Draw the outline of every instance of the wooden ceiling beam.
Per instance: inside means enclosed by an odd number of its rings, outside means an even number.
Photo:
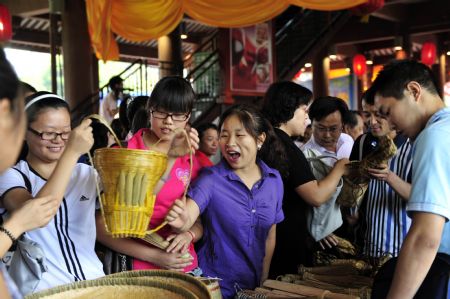
[[[45,13],[49,13],[49,0],[32,0],[34,1],[26,0],[2,0],[1,2],[7,6],[12,16],[13,15],[17,15],[25,17],[29,17]]]

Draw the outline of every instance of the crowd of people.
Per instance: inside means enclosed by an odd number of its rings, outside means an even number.
[[[123,86],[122,80],[115,76],[110,83],[111,91],[102,104],[101,112],[129,149],[162,151],[168,155],[168,166],[155,188],[156,201],[149,227],[157,227],[165,221],[169,224],[157,232],[170,243],[166,251],[135,238],[113,238],[106,230],[99,207],[95,184],[100,178],[85,156],[87,152],[103,147],[118,146],[103,125],[88,118],[72,129],[69,106],[64,99],[50,92],[28,91],[0,50],[0,138],[6,142],[1,148],[0,174],[0,256],[4,257],[20,242],[31,241],[38,244],[45,256],[45,265],[36,277],[26,279],[14,272],[13,260],[10,265],[5,257],[0,265],[0,293],[3,298],[20,298],[24,295],[68,283],[105,276],[106,261],[99,258],[99,246],[120,254],[129,261],[127,269],[167,269],[185,272],[195,276],[219,277],[223,298],[233,298],[239,289],[254,289],[270,278],[297,272],[298,265],[313,266],[315,251],[333,248],[338,242],[337,236],[345,236],[362,245],[362,254],[373,261],[387,254],[394,257],[379,270],[373,286],[372,298],[413,298],[414,294],[447,299],[449,284],[450,228],[450,161],[449,153],[450,109],[445,107],[430,69],[416,61],[398,61],[385,66],[363,97],[363,111],[350,111],[344,100],[334,97],[313,98],[312,92],[303,86],[287,81],[274,82],[268,89],[259,107],[242,104],[229,107],[220,117],[218,124],[204,124],[194,129],[189,122],[196,95],[188,81],[172,76],[161,78],[149,96],[141,96],[118,103]],[[341,207],[337,201],[350,161],[363,159],[378,147],[380,138],[387,136],[395,142],[398,151],[385,163],[367,168],[370,179],[363,201],[354,208]],[[311,162],[320,159],[328,171],[322,174]],[[219,150],[221,155],[220,162],[213,161]],[[187,184],[190,190],[183,196]]]

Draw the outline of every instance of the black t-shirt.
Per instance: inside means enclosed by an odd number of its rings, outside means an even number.
[[[277,275],[289,273],[296,273],[298,264],[303,264],[310,265],[311,261],[311,254],[307,247],[306,242],[309,236],[306,219],[306,212],[309,206],[296,192],[295,188],[311,181],[316,180],[302,151],[297,147],[288,134],[279,129],[275,128],[275,132],[285,147],[289,168],[289,176],[283,179],[284,186],[283,209],[285,220],[277,225],[277,237],[276,246],[271,266],[270,272],[271,277],[276,277]]]

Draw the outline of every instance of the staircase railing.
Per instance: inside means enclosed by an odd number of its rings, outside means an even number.
[[[185,62],[185,69],[187,72],[185,78],[190,81],[197,96],[197,99],[194,105],[190,121],[195,125],[197,120],[201,117],[202,114],[207,113],[216,105],[222,91],[221,76],[219,61],[219,54],[217,46],[217,39],[218,31],[216,31],[200,46],[196,50]]]
[[[217,36],[218,32],[216,31],[190,55],[190,57],[183,62],[186,75],[185,78],[190,81],[197,96],[197,100],[194,105],[191,121],[193,121],[215,104],[220,95],[222,86],[220,78],[219,57],[217,46]],[[124,92],[128,92],[130,96],[149,95],[156,82],[150,81],[147,71],[148,62],[144,59],[137,59],[116,76],[123,78],[123,84],[125,88]],[[108,84],[105,84],[92,94],[87,97],[71,110],[72,120],[75,125],[85,116],[91,113],[98,111],[98,106],[100,102],[108,93]],[[172,70],[175,66],[172,62],[164,61],[159,61],[159,68],[168,70]]]
[[[280,35],[276,42],[277,47],[278,67],[278,78],[289,80],[298,72],[299,66],[304,64],[307,60],[312,58],[315,53],[328,43],[334,34],[347,22],[351,15],[347,9],[342,11],[329,12],[309,11],[305,11],[303,15],[291,29],[289,34]],[[305,36],[299,38],[303,33]],[[288,35],[292,38],[286,39]],[[296,39],[293,34],[297,35]]]
[[[156,82],[149,81],[148,70],[148,64],[146,60],[142,59],[138,59],[134,61],[116,76],[120,76],[123,80],[123,84],[125,88],[124,92],[126,92],[133,96],[147,94]],[[72,123],[76,124],[85,116],[95,112],[96,113],[98,109],[99,101],[107,95],[108,91],[108,83],[99,88],[97,91],[88,96],[81,102],[71,110]]]

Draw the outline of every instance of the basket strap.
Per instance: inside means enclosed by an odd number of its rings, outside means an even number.
[[[117,144],[122,148],[123,146],[121,142],[109,124],[101,115],[97,114],[92,114],[88,116],[83,119],[87,119],[88,118],[95,119],[105,126],[106,126],[109,131],[113,136]],[[101,194],[97,175],[94,176],[95,179],[97,195],[103,219],[105,219],[104,209],[101,198]],[[88,150],[87,154],[89,158],[91,165],[94,166],[94,162],[92,156]],[[106,232],[107,230],[108,232],[108,228],[105,221],[104,223]]]
[[[91,119],[95,119],[105,126],[106,126],[109,131],[113,136],[117,144],[122,148],[123,146],[121,142],[110,125],[101,115],[97,114],[92,114],[84,118],[86,119],[91,118]]]
[[[177,133],[176,131],[181,131],[184,133],[187,144],[189,149],[189,153],[190,159],[189,158],[190,165],[190,169],[187,183],[183,194],[183,198],[185,198],[189,187],[191,182],[193,167],[193,152],[189,136],[184,128],[179,128],[174,131]],[[165,221],[155,228],[148,231],[146,233],[147,236],[152,234],[158,231],[166,225],[168,224],[168,223],[165,219]],[[154,146],[158,144],[161,140],[160,138],[154,145]]]
[[[323,159],[329,158],[333,159],[338,160],[337,157],[330,155],[319,155],[321,156],[311,157],[307,157],[307,161],[319,161]]]

